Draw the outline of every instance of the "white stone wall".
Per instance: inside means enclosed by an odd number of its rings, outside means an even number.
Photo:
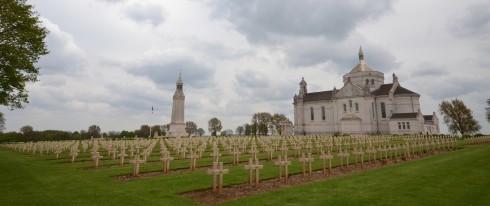
[[[408,95],[404,96],[395,96],[393,101],[394,113],[414,113],[419,112],[420,108],[419,99],[419,97],[411,96]]]
[[[423,128],[421,126],[421,121],[416,119],[394,119],[389,122],[390,132],[392,134],[420,134],[422,131],[423,133]],[[400,122],[402,125],[401,129],[400,130],[398,123]],[[407,123],[409,123],[410,127],[410,129],[407,128]],[[403,129],[403,123],[405,123],[405,129]]]

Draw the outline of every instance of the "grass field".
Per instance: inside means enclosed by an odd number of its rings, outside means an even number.
[[[467,146],[460,150],[360,173],[252,196],[225,203],[223,205],[490,205],[490,145]],[[194,201],[179,197],[177,193],[209,188],[211,177],[203,171],[188,172],[128,180],[118,180],[110,176],[130,173],[133,169],[129,166],[108,168],[93,170],[80,170],[92,162],[83,162],[72,164],[53,159],[53,155],[43,156],[24,154],[1,148],[0,153],[0,205],[199,205]],[[224,176],[226,185],[247,182],[247,174],[243,167],[230,167],[230,175]],[[274,177],[276,170],[266,163],[264,171],[260,178]],[[156,165],[148,167],[159,167]]]

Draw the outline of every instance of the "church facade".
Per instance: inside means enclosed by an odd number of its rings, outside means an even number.
[[[373,69],[365,62],[362,47],[359,51],[359,62],[351,71],[343,76],[344,86],[339,89],[334,87],[332,91],[308,92],[306,82],[303,77],[300,83],[299,93],[294,95],[293,101],[294,109],[294,133],[298,135],[342,133],[347,134],[439,134],[439,120],[434,111],[431,115],[422,115],[419,101],[420,95],[402,86],[394,73],[392,83],[385,84],[383,73]]]

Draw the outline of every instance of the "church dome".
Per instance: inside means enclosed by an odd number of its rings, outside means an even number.
[[[350,73],[358,72],[373,71],[374,71],[364,60],[364,53],[361,47],[360,46],[359,53],[359,61],[357,65],[352,69]]]

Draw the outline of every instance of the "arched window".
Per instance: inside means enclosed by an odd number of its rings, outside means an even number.
[[[358,111],[359,111],[359,107],[358,103],[355,103],[355,110]]]
[[[322,120],[325,120],[326,118],[325,111],[325,107],[323,106],[321,107],[322,113]]]
[[[369,84],[369,79],[366,79],[366,85]]]
[[[345,113],[347,110],[346,104],[343,104],[343,107]]]
[[[371,85],[374,85],[374,79],[371,79]]]
[[[314,114],[313,107],[310,107],[311,119],[312,120],[314,120]]]
[[[385,103],[383,102],[382,101],[380,107],[381,105],[381,114],[382,118],[386,118],[386,112]]]

